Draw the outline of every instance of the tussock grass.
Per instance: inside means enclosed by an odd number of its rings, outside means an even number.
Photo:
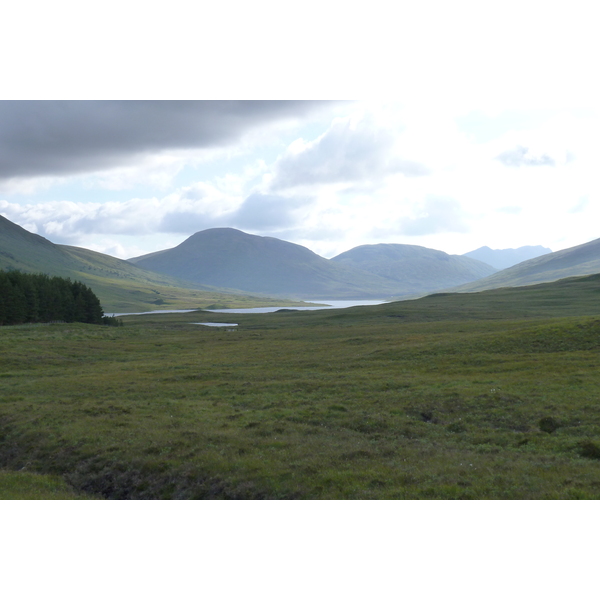
[[[199,319],[193,314],[130,316],[121,329],[72,324],[0,328],[0,466],[60,477],[77,491],[109,498],[313,498],[568,499],[600,497],[600,371],[597,366],[600,331],[597,280],[589,279],[564,288],[572,299],[567,317],[550,306],[558,302],[555,290],[511,295],[505,291],[459,296],[436,296],[417,301],[335,311],[237,315],[235,332],[190,324]],[[205,320],[223,320],[218,313]]]
[[[0,500],[43,500],[47,499],[56,500],[65,500],[96,499],[96,497],[89,495],[75,492],[61,477],[27,472],[14,472],[0,471]]]

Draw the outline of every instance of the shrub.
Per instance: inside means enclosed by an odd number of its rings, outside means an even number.
[[[556,431],[561,425],[552,417],[544,417],[538,421],[538,425],[540,430],[550,434]]]
[[[600,459],[600,446],[594,442],[590,441],[584,441],[579,444],[579,452],[580,456],[587,458],[596,459]]]
[[[107,326],[111,326],[118,327],[123,326],[123,320],[116,317],[110,316],[103,316],[102,319],[102,324]]]

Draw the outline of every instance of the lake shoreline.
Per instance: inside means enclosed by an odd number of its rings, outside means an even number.
[[[388,300],[316,300],[309,302],[315,306],[281,306],[269,307],[217,309],[195,309],[173,310],[160,310],[144,312],[130,313],[115,313],[108,315],[113,317],[146,315],[196,312],[217,313],[240,314],[267,313],[276,312],[282,310],[327,310],[343,308],[348,308],[356,306],[370,306],[377,305],[389,302]]]

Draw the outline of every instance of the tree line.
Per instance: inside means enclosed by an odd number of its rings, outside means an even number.
[[[105,317],[99,299],[89,287],[78,281],[72,281],[68,278],[38,274],[26,274],[19,271],[0,271],[0,325],[14,325],[26,323],[40,323],[56,321],[117,325],[122,323],[111,317]]]

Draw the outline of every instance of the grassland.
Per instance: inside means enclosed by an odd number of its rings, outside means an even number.
[[[559,499],[600,498],[600,275],[525,288],[458,295],[435,295],[420,300],[341,310],[235,315],[236,331],[204,327],[192,322],[231,320],[211,313],[124,317],[125,327],[111,328],[81,324],[6,327],[0,329],[0,468],[58,477],[76,493],[112,498],[152,498]]]

